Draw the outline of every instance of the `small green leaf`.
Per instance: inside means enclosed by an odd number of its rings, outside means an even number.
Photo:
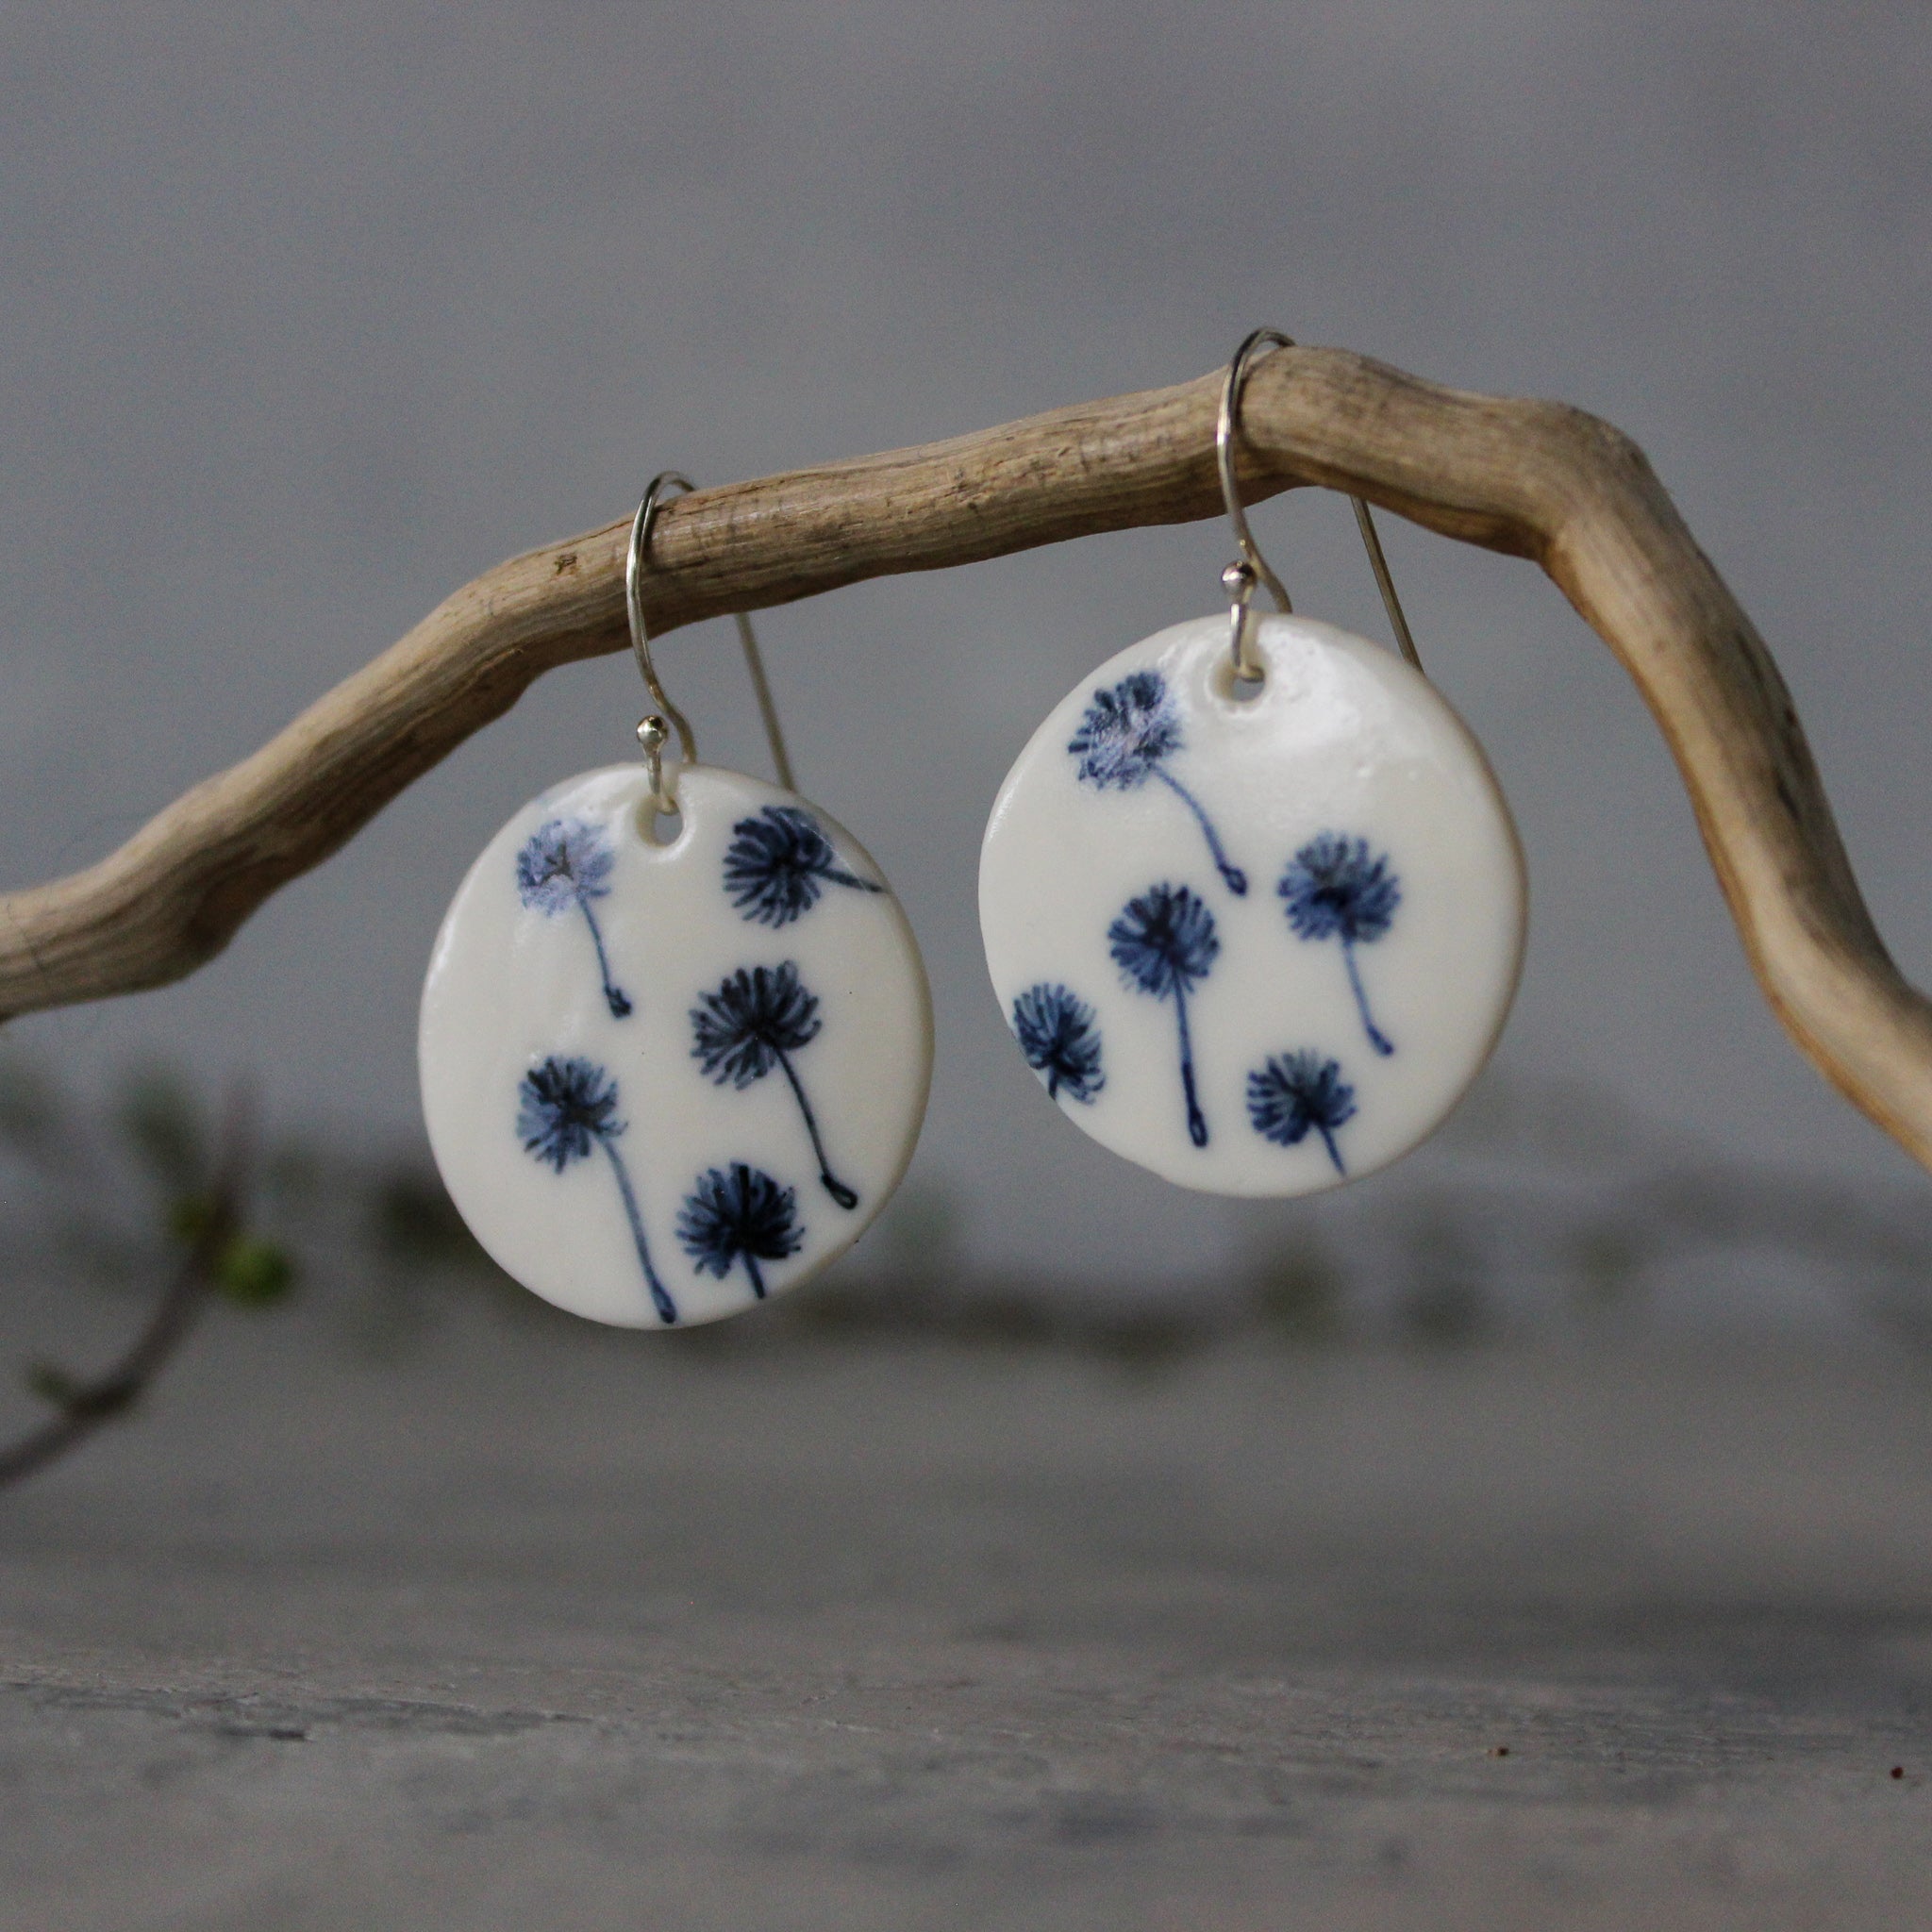
[[[297,1271],[293,1259],[284,1247],[261,1237],[239,1236],[226,1247],[215,1270],[214,1284],[218,1292],[238,1305],[252,1307],[266,1307],[285,1299],[293,1287]]]

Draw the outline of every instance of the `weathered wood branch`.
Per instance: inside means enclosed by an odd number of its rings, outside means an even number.
[[[1244,395],[1243,490],[1252,500],[1304,484],[1346,490],[1443,535],[1537,560],[1626,667],[1671,745],[1748,956],[1769,1001],[1799,1044],[1851,1100],[1932,1167],[1932,1007],[1897,973],[1864,908],[1790,699],[1767,651],[1633,443],[1604,423],[1561,405],[1457,393],[1344,351],[1294,348],[1257,364]],[[622,567],[627,520],[500,564],[451,596],[395,645],[316,703],[258,753],[183,795],[108,858],[76,875],[0,897],[0,1017],[156,986],[184,975],[218,952],[266,896],[333,852],[389,801],[553,667],[624,645]],[[943,442],[696,492],[666,507],[655,539],[648,616],[656,632],[741,608],[766,608],[881,575],[952,566],[1103,530],[1199,519],[1220,510],[1211,444],[1220,375],[1170,389],[1079,406]]]

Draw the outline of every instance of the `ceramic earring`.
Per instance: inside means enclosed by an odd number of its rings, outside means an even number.
[[[1255,352],[1288,341],[1265,329],[1246,340],[1228,369],[1217,435],[1220,477],[1241,558],[1224,575],[1230,614],[1181,623],[1121,652],[1058,706],[1014,763],[994,802],[982,848],[978,902],[994,991],[1026,1058],[1062,1111],[1102,1144],[1175,1183],[1206,1191],[1254,1196],[1301,1195],[1384,1167],[1427,1137],[1467,1090],[1497,1040],[1518,979],[1524,936],[1526,878],[1508,808],[1476,740],[1422,673],[1365,503],[1356,513],[1405,658],[1332,626],[1298,617],[1252,540],[1236,489],[1233,458],[1242,383]],[[1268,584],[1279,614],[1251,609],[1257,580]]]
[[[654,480],[634,522],[625,579],[633,645],[657,709],[638,727],[645,761],[581,774],[534,798],[491,839],[457,892],[434,945],[421,1005],[419,1057],[425,1116],[435,1158],[454,1202],[481,1244],[507,1272],[545,1299],[588,1318],[630,1327],[694,1324],[734,1313],[814,1275],[853,1244],[889,1199],[910,1158],[925,1107],[932,1055],[931,1002],[908,924],[873,860],[843,827],[797,793],[749,621],[738,620],[780,784],[697,763],[691,724],[663,693],[650,653],[640,586],[661,498],[692,486],[671,472]],[[668,769],[662,755],[675,726],[683,762]]]

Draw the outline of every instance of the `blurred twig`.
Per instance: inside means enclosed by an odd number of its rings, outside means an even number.
[[[58,1369],[42,1368],[33,1378],[37,1391],[55,1405],[56,1414],[0,1451],[0,1489],[19,1483],[79,1444],[103,1425],[130,1410],[185,1340],[209,1293],[230,1274],[245,1273],[256,1257],[241,1249],[243,1204],[254,1142],[254,1110],[244,1091],[239,1090],[230,1098],[210,1185],[183,1219],[188,1246],[148,1322],[121,1359],[95,1379],[77,1381]]]

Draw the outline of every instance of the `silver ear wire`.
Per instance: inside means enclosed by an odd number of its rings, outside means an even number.
[[[1235,480],[1234,445],[1239,427],[1240,402],[1250,360],[1261,347],[1293,347],[1292,341],[1274,329],[1263,327],[1246,336],[1230,360],[1222,391],[1215,439],[1217,465],[1224,506],[1240,550],[1240,558],[1223,573],[1223,582],[1231,598],[1231,644],[1235,677],[1246,682],[1258,681],[1263,672],[1247,658],[1249,608],[1257,581],[1265,583],[1279,611],[1291,614],[1292,605],[1284,584],[1263,558],[1250,530]]]
[[[749,615],[739,611],[734,617],[779,784],[787,791],[796,791],[791,764],[759,649]]]
[[[658,813],[675,814],[677,808],[675,795],[665,787],[662,751],[670,727],[661,714],[650,713],[636,726],[636,734],[645,759],[653,807]]]
[[[1260,350],[1295,347],[1291,338],[1265,326],[1252,332],[1241,342],[1229,363],[1222,392],[1215,440],[1218,473],[1226,511],[1241,555],[1223,574],[1223,585],[1230,598],[1231,652],[1234,676],[1248,683],[1261,679],[1264,671],[1248,657],[1249,621],[1252,600],[1257,582],[1266,584],[1280,612],[1292,613],[1288,591],[1262,556],[1250,531],[1236,483],[1234,447],[1240,427],[1240,404],[1250,363]],[[1370,563],[1402,657],[1419,672],[1422,665],[1366,501],[1356,495],[1351,500]]]
[[[687,718],[668,698],[656,672],[642,607],[641,579],[654,529],[667,490],[690,494],[696,487],[680,473],[666,471],[653,477],[634,519],[625,570],[626,607],[631,641],[641,675],[658,708],[637,726],[657,808],[666,814],[676,811],[675,794],[664,783],[662,751],[672,728],[676,730],[684,763],[696,762],[694,735]],[[735,620],[780,786],[789,791],[796,790],[791,765],[750,617],[740,611]]]
[[[1423,666],[1393,582],[1367,502],[1362,497],[1351,497],[1358,526],[1386,611],[1395,635],[1401,655],[1419,673]]]
[[[679,473],[666,470],[652,478],[633,521],[625,572],[626,607],[631,642],[641,675],[658,712],[644,719],[638,727],[638,736],[650,768],[654,799],[661,811],[675,811],[675,800],[662,784],[661,750],[667,735],[666,718],[677,732],[685,763],[696,762],[694,735],[687,718],[668,698],[656,672],[641,601],[641,579],[650,542],[665,491],[675,489],[680,493],[691,493],[696,486]]]

